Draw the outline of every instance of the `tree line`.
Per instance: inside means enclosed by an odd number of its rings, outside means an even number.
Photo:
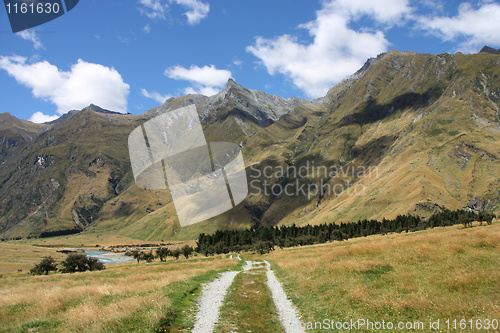
[[[157,258],[161,261],[165,261],[168,256],[171,256],[177,260],[178,260],[181,254],[187,259],[195,251],[192,247],[188,245],[184,245],[181,249],[177,248],[171,249],[164,247],[159,247],[153,253],[153,250],[147,251],[140,251],[136,250],[132,251],[127,251],[124,255],[130,256],[137,260],[138,265],[141,260],[148,262],[151,262]]]
[[[445,209],[441,212],[434,213],[427,220],[415,215],[400,215],[393,219],[371,220],[360,220],[354,223],[326,224],[298,227],[294,224],[290,226],[263,226],[242,230],[219,230],[210,235],[201,232],[198,238],[196,251],[207,256],[232,252],[254,251],[262,254],[270,252],[277,246],[281,248],[315,244],[333,241],[342,241],[351,238],[380,234],[386,234],[390,232],[411,232],[430,228],[464,224],[464,227],[470,226],[473,220],[490,224],[496,216],[492,213],[482,212],[478,214],[471,211]]]

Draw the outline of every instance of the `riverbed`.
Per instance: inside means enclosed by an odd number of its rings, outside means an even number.
[[[128,262],[135,261],[135,259],[131,257],[125,256],[124,254],[104,251],[94,250],[90,250],[84,249],[85,254],[90,257],[96,258],[98,259],[105,264],[123,263]]]

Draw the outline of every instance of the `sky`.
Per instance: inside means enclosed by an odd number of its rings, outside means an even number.
[[[140,114],[170,98],[195,93],[210,96],[222,90],[230,77],[245,87],[284,97],[316,98],[324,96],[330,88],[359,69],[367,59],[392,49],[424,53],[476,53],[485,45],[500,49],[500,2],[489,0],[472,1],[450,0],[321,0],[81,0],[77,6],[57,19],[18,33],[12,33],[5,6],[0,7],[0,113],[7,112],[19,118],[39,122],[51,121],[71,110],[83,108],[92,103],[109,110],[125,113]]]

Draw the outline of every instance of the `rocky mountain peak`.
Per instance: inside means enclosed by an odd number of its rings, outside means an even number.
[[[484,46],[480,51],[479,53],[494,54],[500,54],[500,49],[498,49],[498,50],[488,46]]]
[[[276,95],[272,96],[266,93],[257,90],[249,89],[237,83],[234,79],[230,78],[227,82],[225,88],[215,95],[209,97],[198,94],[193,94],[167,100],[164,104],[149,110],[144,114],[150,117],[182,107],[193,104],[197,106],[198,111],[203,119],[217,114],[219,110],[230,110],[238,123],[242,124],[247,121],[251,121],[261,127],[267,127],[276,121],[282,116],[292,111],[298,104],[307,102],[309,101],[294,97],[286,99]]]
[[[123,113],[112,111],[102,108],[101,107],[91,103],[87,108],[93,111],[98,113],[113,114],[121,114]]]

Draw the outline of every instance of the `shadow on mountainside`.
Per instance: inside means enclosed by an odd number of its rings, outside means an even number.
[[[366,102],[361,111],[355,113],[344,117],[340,121],[338,125],[340,127],[355,124],[364,125],[376,122],[386,118],[395,113],[410,108],[422,108],[430,105],[440,98],[443,93],[443,89],[439,87],[433,87],[422,93],[408,92],[394,98],[390,103],[384,104],[380,104],[373,98],[371,98]]]

